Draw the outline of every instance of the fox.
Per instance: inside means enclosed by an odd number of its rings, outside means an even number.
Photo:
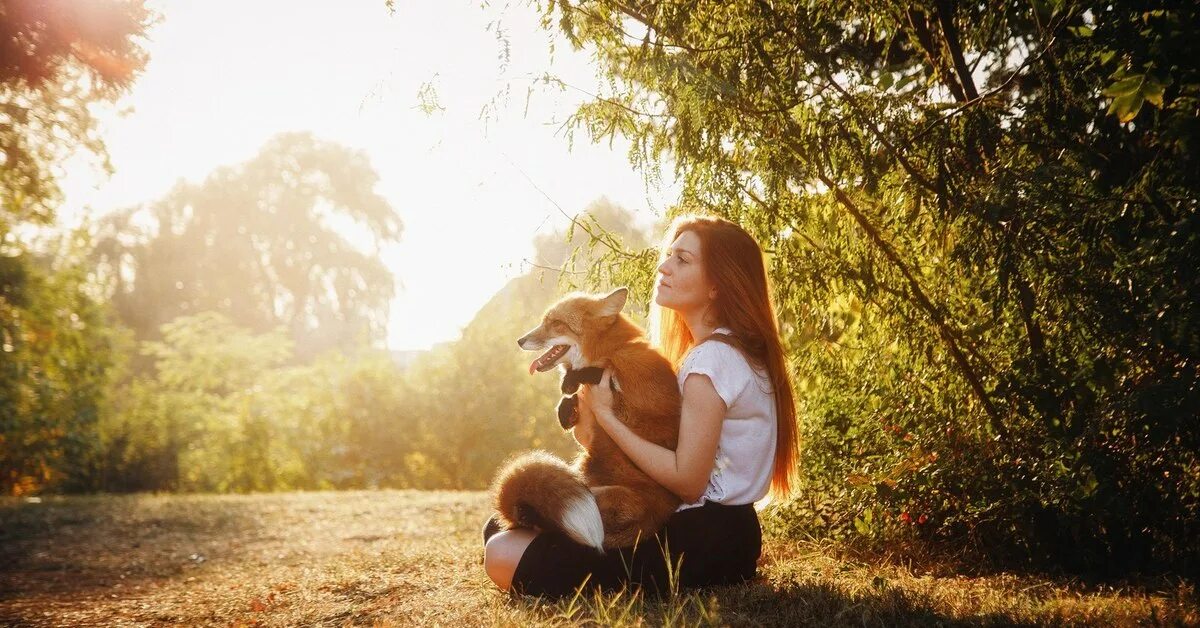
[[[503,466],[493,482],[493,500],[501,522],[508,528],[525,527],[559,531],[581,544],[602,550],[630,546],[660,530],[682,500],[641,471],[602,429],[595,429],[591,442],[581,449],[571,464],[542,450],[520,455]],[[643,330],[622,313],[629,293],[623,286],[605,295],[577,293],[566,295],[546,310],[539,325],[516,341],[522,350],[544,352],[528,365],[531,376],[563,366],[562,392],[573,394],[589,370],[594,374],[611,367],[615,415],[640,437],[674,451],[677,445],[682,399],[671,363],[647,342]],[[578,419],[576,406],[559,404],[559,419],[565,429],[573,429]]]

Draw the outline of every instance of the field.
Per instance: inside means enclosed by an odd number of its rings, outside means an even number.
[[[466,492],[379,491],[237,495],[51,497],[0,502],[0,623],[22,625],[538,625],[609,624],[688,625],[1095,625],[1197,625],[1200,621],[1194,582],[1169,578],[1115,585],[1086,584],[1075,580],[1003,573],[968,576],[943,567],[915,567],[884,560],[849,559],[830,544],[786,542],[767,536],[759,581],[743,586],[688,592],[660,601],[627,592],[556,601],[509,597],[492,587],[482,570],[480,527],[488,513],[486,494]]]

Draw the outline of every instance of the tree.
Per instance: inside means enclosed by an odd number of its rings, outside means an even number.
[[[10,494],[34,493],[49,487],[82,489],[93,469],[95,424],[105,404],[104,393],[123,338],[113,331],[106,308],[87,291],[86,270],[80,247],[90,243],[74,233],[48,244],[44,255],[35,256],[16,231],[19,227],[51,225],[61,196],[56,180],[62,160],[81,147],[104,159],[104,150],[91,109],[98,103],[113,100],[130,86],[147,60],[140,44],[152,17],[141,1],[1,0],[0,5],[0,490]]]
[[[12,227],[25,222],[51,224],[60,194],[56,182],[56,166],[71,152],[82,146],[103,157],[104,151],[90,106],[96,102],[111,101],[128,89],[148,59],[139,44],[153,18],[142,1],[4,0],[0,5],[0,152],[5,156],[0,174],[0,195],[4,196],[0,213],[0,244],[4,243]]]
[[[261,335],[239,327],[221,314],[209,312],[179,318],[163,326],[161,341],[142,342],[141,351],[155,361],[153,377],[135,376],[123,384],[127,392],[115,400],[112,412],[106,413],[98,431],[103,453],[95,482],[103,490],[194,490],[227,491],[268,490],[277,488],[270,450],[277,431],[251,406],[260,396],[262,382],[291,356],[291,343],[281,328]]]
[[[377,257],[381,246],[398,241],[403,227],[391,205],[374,191],[378,178],[364,154],[296,132],[275,137],[249,162],[217,170],[199,185],[181,183],[161,201],[123,211],[105,220],[97,242],[97,266],[122,320],[142,339],[155,339],[158,327],[180,316],[206,311],[223,312],[239,325],[261,333],[283,324],[295,342],[297,357],[303,359],[327,349],[379,343],[384,338],[389,303],[394,293],[394,279]]]
[[[0,492],[17,495],[35,494],[45,489],[77,490],[88,489],[97,464],[96,430],[99,417],[107,408],[107,394],[129,339],[114,327],[109,309],[89,296],[86,255],[91,245],[85,234],[75,233],[60,240],[52,259],[29,264],[22,258],[2,258],[22,274],[20,292],[0,293],[0,381]]]
[[[1196,561],[1200,481],[1195,472],[1200,404],[1200,301],[1194,272],[1200,253],[1197,228],[1198,44],[1188,33],[1198,9],[1062,1],[965,5],[938,0],[904,4],[549,0],[541,4],[546,20],[597,57],[610,89],[580,109],[573,123],[597,140],[621,133],[636,142],[635,162],[651,165],[670,154],[685,182],[681,207],[718,213],[745,224],[768,248],[785,332],[801,384],[809,487],[835,530],[877,538],[914,533],[889,515],[914,510],[929,514],[920,535],[974,545],[985,553],[1083,567]]]
[[[132,375],[101,420],[98,430],[99,453],[90,488],[109,490],[247,491],[361,488],[485,488],[501,460],[515,452],[539,446],[569,457],[575,445],[553,415],[559,387],[555,377],[529,377],[526,366],[532,357],[518,350],[514,342],[554,298],[560,287],[537,271],[513,279],[480,310],[458,341],[440,346],[403,372],[383,352],[327,353],[311,361],[292,363],[292,343],[283,327],[260,333],[234,323],[229,316],[211,311],[177,318],[160,329],[161,340],[141,342],[141,352],[153,361],[151,372]],[[599,219],[602,227],[627,229],[630,242],[645,243],[628,212],[603,200],[591,205],[577,220]],[[565,232],[537,239],[538,259],[565,262]]]
[[[588,205],[582,212],[573,216],[566,230],[540,234],[533,239],[536,253],[531,276],[556,284],[560,290],[581,290],[599,285],[606,287],[624,285],[630,290],[629,309],[636,318],[644,314],[649,302],[651,283],[644,280],[644,266],[656,263],[658,252],[650,249],[651,236],[637,226],[631,212],[602,196]],[[540,300],[542,307],[548,306],[552,297]],[[661,233],[662,224],[653,228]],[[637,269],[630,273],[630,265]]]

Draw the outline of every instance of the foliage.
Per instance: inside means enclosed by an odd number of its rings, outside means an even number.
[[[540,3],[546,24],[596,56],[608,89],[577,112],[573,126],[597,140],[620,134],[634,140],[633,162],[651,169],[670,156],[685,186],[679,211],[702,210],[730,217],[750,229],[768,250],[780,316],[802,397],[805,497],[791,505],[793,529],[878,542],[915,537],[967,546],[999,560],[1118,570],[1132,566],[1197,564],[1200,533],[1200,424],[1200,317],[1198,287],[1197,143],[1200,51],[1189,31],[1198,9],[1063,1],[961,5],[938,0],[915,3],[811,3],[550,0]],[[622,262],[647,286],[652,266],[637,254],[609,253],[605,260]]]
[[[94,103],[113,100],[128,88],[147,61],[139,43],[153,19],[142,0],[96,0],[82,3],[72,0],[3,0],[0,4],[0,153],[3,157],[0,173],[0,243],[4,243],[12,228],[23,223],[50,224],[60,195],[55,176],[59,162],[81,146],[102,157],[104,152],[91,107]]]
[[[373,190],[379,178],[362,152],[318,140],[307,133],[281,134],[267,143],[256,157],[243,164],[219,169],[199,185],[180,183],[165,198],[142,207],[131,208],[107,217],[99,230],[96,259],[98,279],[105,284],[123,321],[142,339],[153,340],[160,326],[178,317],[205,311],[223,312],[239,325],[261,332],[285,325],[300,357],[306,359],[337,346],[381,343],[386,329],[388,305],[394,293],[394,279],[378,258],[380,247],[398,241],[403,227],[393,208]]]
[[[345,346],[308,360],[293,360],[291,338],[282,327],[261,333],[235,323],[228,315],[210,311],[177,318],[162,327],[159,340],[140,343],[151,369],[130,372],[99,427],[101,464],[90,487],[111,491],[157,490],[237,492],[300,489],[403,488],[484,488],[505,458],[529,448],[547,449],[569,458],[576,446],[554,419],[559,383],[551,374],[531,378],[526,369],[531,356],[516,349],[515,342],[557,295],[557,283],[540,270],[513,279],[480,309],[459,340],[436,347],[402,371],[387,354]],[[644,246],[644,235],[632,228],[628,211],[601,200],[577,218],[624,231],[629,241]],[[536,238],[537,259],[548,264],[565,264],[574,247],[561,232]]]
[[[38,254],[22,241],[26,227],[51,224],[61,195],[55,179],[60,162],[80,147],[102,158],[104,154],[92,109],[97,103],[113,100],[127,88],[147,61],[139,43],[152,19],[142,1],[3,0],[0,4],[0,491],[18,494],[35,492],[47,485],[82,488],[93,472],[96,424],[104,406],[112,365],[119,360],[122,336],[112,328],[106,308],[94,300],[87,286],[87,265],[80,255],[91,246],[81,234],[70,234]]]
[[[625,286],[630,291],[625,312],[637,322],[642,323],[649,306],[652,284],[643,280],[658,263],[658,252],[651,247],[650,236],[635,226],[629,212],[603,198],[591,204],[584,212],[573,217],[565,235],[558,233],[540,236],[534,240],[544,258],[559,268],[559,285],[565,290],[607,289],[618,286]],[[655,235],[660,234],[666,227],[660,224],[651,228]]]
[[[91,245],[82,231],[60,242],[54,261],[33,258],[28,253],[12,257],[0,257],[0,272],[17,281],[6,281],[0,296],[0,473],[0,492],[18,495],[36,492],[49,484],[69,489],[86,488],[95,470],[97,424],[123,348],[129,346],[128,339],[112,327],[111,312],[89,296],[86,283],[87,270],[86,253]]]

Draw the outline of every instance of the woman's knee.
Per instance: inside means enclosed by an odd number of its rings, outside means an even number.
[[[515,529],[496,533],[486,542],[485,549],[484,563],[486,573],[499,588],[506,591],[511,588],[513,576],[517,566],[526,549],[536,536],[534,531],[523,529]]]

